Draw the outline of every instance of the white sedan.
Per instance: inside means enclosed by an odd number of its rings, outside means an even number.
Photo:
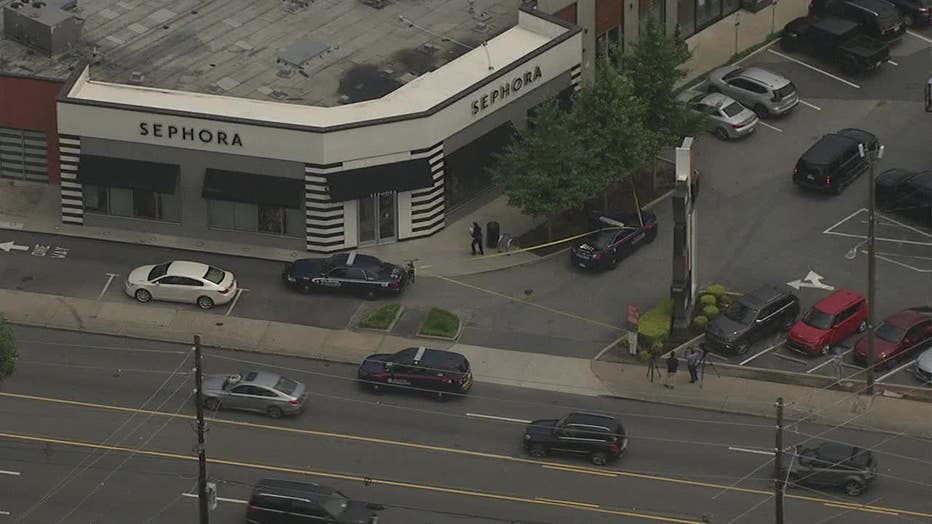
[[[236,294],[237,288],[236,279],[232,273],[203,263],[184,261],[173,261],[155,265],[147,265],[139,267],[130,272],[125,283],[125,293],[143,303],[158,300],[193,303],[206,310],[214,306],[228,303]]]

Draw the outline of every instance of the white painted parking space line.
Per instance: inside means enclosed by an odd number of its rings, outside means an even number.
[[[770,456],[774,456],[774,452],[770,451],[762,450],[752,449],[737,447],[729,447],[728,449],[731,451],[750,453]]]
[[[244,291],[249,291],[249,289],[243,288],[239,288],[225,315],[226,316],[230,316],[239,299],[241,295]]]
[[[804,101],[806,100],[799,99],[799,103],[816,110],[821,112],[821,108],[811,103]]]
[[[778,353],[774,353],[774,356],[781,359],[805,366],[809,363],[804,360],[791,356]]]
[[[844,84],[860,90],[860,86],[842,78],[811,65],[782,53],[769,49],[768,50],[769,52],[788,60],[808,68],[812,70],[834,79]]]
[[[528,424],[532,422],[531,420],[527,420],[495,416],[472,413],[467,412],[466,415],[467,417],[471,417],[492,420],[504,421],[520,423]]]
[[[914,37],[924,41],[928,43],[932,44],[932,39],[929,38],[919,34],[913,31],[907,31],[908,34]]]
[[[908,367],[913,365],[915,361],[914,360],[906,363],[900,366],[877,378],[875,382],[880,382],[893,375],[907,368]]]
[[[227,498],[221,497],[217,497],[218,501],[234,503],[241,504],[248,504],[248,501],[244,500]],[[198,498],[198,494],[184,492],[180,496],[191,498]]]
[[[834,361],[830,358],[818,365],[806,371],[805,373],[810,374],[819,369],[833,362]],[[848,354],[853,350],[850,349],[840,354],[842,358]]]
[[[765,354],[769,352],[782,345],[785,342],[781,340],[780,342],[769,347],[748,358],[743,361],[738,364],[740,365],[744,365]]]
[[[896,62],[892,60],[887,60],[887,64],[888,63],[894,66],[898,66],[899,64]]]
[[[115,277],[119,276],[119,274],[105,273],[108,278],[106,283],[99,294],[96,300],[100,301],[106,293],[108,289]]]
[[[12,514],[9,512],[0,510],[0,516],[9,516]]]
[[[783,132],[782,129],[776,127],[759,120],[758,123],[763,126],[781,133]]]
[[[0,470],[0,475],[19,476],[22,474],[20,472],[14,471]]]
[[[828,228],[823,231],[823,234],[833,234],[833,230],[839,226],[843,224],[857,215],[862,212],[867,211],[866,209],[862,208],[852,213],[846,217],[840,220]]]

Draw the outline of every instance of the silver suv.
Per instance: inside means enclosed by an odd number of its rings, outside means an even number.
[[[203,384],[204,405],[208,409],[214,411],[224,408],[258,412],[266,414],[273,418],[300,413],[304,408],[308,396],[304,384],[276,374],[258,371],[249,371],[230,375],[208,375],[204,377]]]
[[[726,66],[712,71],[709,76],[709,91],[726,94],[752,110],[761,118],[786,114],[798,105],[799,101],[795,85],[783,76],[755,67]]]

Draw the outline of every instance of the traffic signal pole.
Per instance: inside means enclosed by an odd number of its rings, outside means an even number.
[[[785,481],[787,473],[783,471],[783,452],[784,446],[783,441],[784,421],[783,417],[784,401],[782,397],[778,397],[776,405],[777,411],[777,421],[775,442],[774,473],[775,518],[775,524],[784,524],[784,503]]]

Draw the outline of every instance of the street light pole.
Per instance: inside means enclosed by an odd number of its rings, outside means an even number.
[[[775,440],[774,477],[775,513],[775,524],[784,524],[784,497],[786,472],[783,471],[783,440],[784,422],[783,418],[784,402],[783,398],[779,397],[776,404],[777,410],[777,430]]]
[[[874,394],[875,368],[875,336],[874,331],[875,323],[875,237],[876,215],[875,178],[875,162],[883,157],[884,146],[879,146],[876,154],[868,151],[862,143],[859,147],[860,155],[867,160],[869,169],[869,195],[867,245],[868,255],[867,283],[868,291],[867,302],[868,312],[866,387],[865,391],[869,396]]]
[[[195,381],[196,389],[195,393],[197,438],[198,472],[199,524],[208,524],[209,516],[209,503],[207,489],[206,456],[204,433],[204,423],[202,377],[202,355],[199,335],[194,335],[195,367]]]

